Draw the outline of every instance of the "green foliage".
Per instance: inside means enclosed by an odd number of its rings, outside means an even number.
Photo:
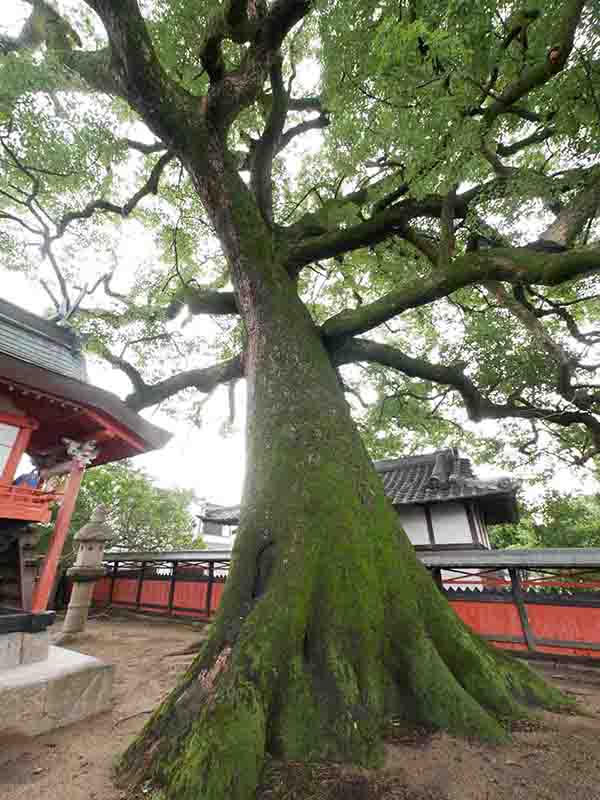
[[[72,536],[89,521],[95,508],[103,504],[108,510],[107,522],[116,536],[109,547],[133,551],[160,551],[176,549],[196,549],[204,546],[201,538],[194,538],[195,520],[190,508],[194,498],[193,491],[180,489],[164,489],[156,486],[148,475],[141,469],[134,467],[128,460],[94,468],[86,471],[70,526],[69,537],[64,553],[68,560],[73,555]],[[40,542],[40,549],[45,550],[51,530],[47,530]]]
[[[548,491],[539,502],[529,507],[518,523],[511,525],[498,525],[490,528],[490,537],[494,547],[600,547],[600,495],[563,494],[557,491]]]

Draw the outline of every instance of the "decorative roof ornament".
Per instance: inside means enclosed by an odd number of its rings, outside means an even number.
[[[63,436],[62,440],[66,447],[67,454],[82,468],[89,466],[94,461],[98,454],[97,444],[95,440],[89,440],[81,443]]]

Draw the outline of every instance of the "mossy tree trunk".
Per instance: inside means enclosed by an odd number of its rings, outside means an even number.
[[[504,739],[502,720],[523,713],[523,704],[560,705],[561,697],[526,668],[487,646],[461,623],[419,562],[388,501],[352,420],[329,355],[286,270],[279,264],[276,244],[237,175],[218,196],[218,209],[207,185],[198,183],[205,205],[216,209],[213,218],[231,263],[237,301],[248,331],[245,369],[248,387],[248,465],[241,522],[229,579],[210,638],[180,684],[157,711],[121,761],[123,777],[151,778],[166,787],[168,796],[182,800],[247,800],[252,797],[267,753],[290,759],[332,759],[372,765],[379,760],[383,721],[388,714],[491,740]]]

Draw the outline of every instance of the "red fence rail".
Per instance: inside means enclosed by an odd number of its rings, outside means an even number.
[[[507,577],[485,570],[432,570],[434,578],[458,615],[471,629],[500,648],[552,656],[571,656],[600,659],[600,581],[587,576],[593,574],[592,570],[568,574],[554,571],[523,578],[517,569],[509,568]],[[116,606],[155,614],[207,620],[216,613],[224,590],[230,561],[187,562],[146,560],[140,563],[114,561],[108,564],[108,574],[97,582],[94,593],[95,606]]]
[[[217,612],[226,580],[226,568],[211,561],[192,565],[175,562],[165,563],[144,562],[136,566],[129,564],[121,565],[116,561],[109,566],[109,573],[96,584],[93,597],[94,604],[98,606],[110,605],[159,614],[191,617],[198,619],[208,619]]]

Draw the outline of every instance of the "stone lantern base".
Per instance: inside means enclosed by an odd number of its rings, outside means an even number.
[[[33,736],[73,723],[109,709],[111,699],[113,668],[95,658],[62,648],[50,646],[48,627],[54,620],[54,611],[34,614],[13,609],[0,608],[0,736],[22,735]]]
[[[95,658],[62,648],[50,646],[47,659],[10,668],[0,668],[0,731],[4,736],[16,735],[35,736],[81,720],[107,710],[111,707],[113,667]]]

